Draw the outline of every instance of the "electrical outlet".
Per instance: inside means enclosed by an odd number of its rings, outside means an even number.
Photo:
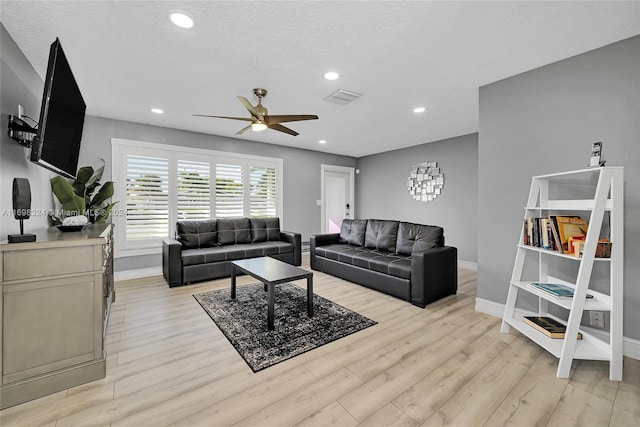
[[[590,311],[590,318],[589,318],[591,326],[603,328],[604,326],[604,312],[598,311]]]
[[[19,104],[18,107],[18,117],[19,119],[23,119],[24,114],[24,110],[23,106]]]

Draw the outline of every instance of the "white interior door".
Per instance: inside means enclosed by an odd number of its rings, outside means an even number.
[[[326,165],[321,165],[322,193],[322,220],[321,229],[323,233],[339,233],[343,218],[353,218],[354,208],[354,168]]]

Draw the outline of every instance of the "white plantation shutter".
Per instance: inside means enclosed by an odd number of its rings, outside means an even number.
[[[277,209],[277,197],[276,174],[276,169],[272,167],[264,167],[250,166],[250,203],[249,212],[251,217],[275,217]]]
[[[114,192],[113,201],[118,202],[112,214],[116,238],[115,257],[154,254],[161,252],[163,238],[175,237],[175,222],[181,220],[239,217],[282,217],[282,175],[283,163],[281,159],[200,149],[188,147],[117,139],[112,138],[112,148]]]
[[[210,163],[185,160],[177,160],[177,220],[185,220],[210,219],[211,215]]]
[[[143,240],[166,237],[168,232],[169,216],[168,190],[169,174],[169,162],[167,158],[142,156],[128,154],[126,158],[126,218],[125,223],[127,240]]]
[[[216,168],[215,203],[216,209],[215,214],[215,218],[244,217],[244,169],[243,165],[237,164],[229,164],[217,163]]]

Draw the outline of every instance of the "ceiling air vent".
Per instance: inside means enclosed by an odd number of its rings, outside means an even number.
[[[324,99],[329,102],[331,102],[342,105],[347,105],[351,103],[363,95],[353,92],[340,89],[335,92]]]

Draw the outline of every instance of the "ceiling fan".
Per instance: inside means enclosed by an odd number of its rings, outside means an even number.
[[[257,131],[261,131],[266,129],[270,129],[286,133],[297,137],[299,133],[280,124],[286,122],[310,120],[318,119],[318,115],[269,115],[267,110],[261,103],[262,99],[267,95],[267,90],[262,88],[255,88],[253,91],[258,100],[257,105],[253,106],[245,97],[237,96],[238,99],[249,112],[251,116],[251,118],[193,114],[195,116],[219,118],[246,121],[252,122],[250,124],[237,132],[236,135],[240,135],[250,129]]]

